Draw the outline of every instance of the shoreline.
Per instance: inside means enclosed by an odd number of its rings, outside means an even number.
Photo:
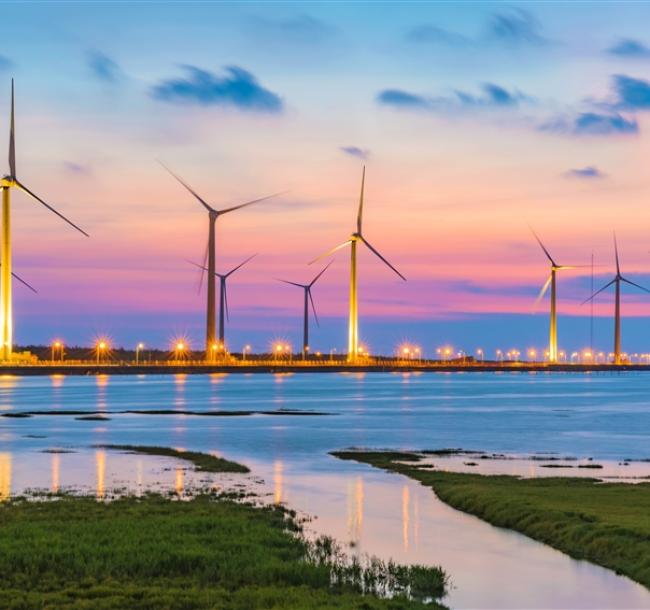
[[[612,372],[650,371],[650,364],[562,364],[530,363],[481,363],[462,364],[404,363],[348,364],[342,363],[326,364],[297,363],[271,364],[267,363],[205,364],[201,363],[183,364],[66,364],[0,365],[0,375],[17,376],[42,376],[61,375],[66,376],[109,375],[221,374],[242,374],[325,373],[411,373],[415,372],[440,373],[587,373]]]
[[[517,532],[553,548],[577,560],[585,560],[623,575],[650,590],[650,573],[646,560],[650,546],[646,516],[650,498],[650,485],[646,482],[635,485],[603,482],[595,476],[587,478],[564,476],[541,478],[524,478],[519,476],[450,471],[427,467],[422,461],[425,451],[353,450],[330,451],[335,458],[353,461],[405,476],[429,488],[443,502],[452,508],[474,516],[494,526]]]

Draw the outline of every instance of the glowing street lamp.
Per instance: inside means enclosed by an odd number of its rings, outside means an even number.
[[[174,348],[174,352],[176,356],[176,361],[181,361],[185,357],[187,350],[187,346],[185,342],[181,340],[176,342]]]
[[[144,347],[144,344],[141,342],[137,344],[136,349],[135,355],[136,357],[136,365],[139,364],[140,357],[140,353]]]
[[[243,361],[245,361],[247,352],[250,352],[251,348],[251,346],[247,344],[247,345],[244,346],[242,350],[242,357]]]
[[[108,348],[108,343],[104,340],[99,340],[97,344],[96,345],[96,350],[97,364],[99,364],[101,359],[102,359],[104,354],[107,352]]]
[[[52,343],[51,350],[51,361],[54,362],[57,352],[60,352],[60,358],[62,362],[63,360],[63,344],[61,341],[57,340]]]
[[[484,362],[484,354],[483,350],[479,348],[476,351],[477,356],[479,357],[481,362]]]

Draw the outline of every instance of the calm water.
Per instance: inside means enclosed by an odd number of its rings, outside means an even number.
[[[272,500],[285,502],[316,517],[311,526],[315,532],[333,534],[343,543],[355,542],[351,552],[368,552],[405,561],[441,564],[451,575],[455,586],[447,602],[457,608],[650,608],[650,594],[632,582],[584,562],[576,562],[551,549],[462,514],[440,503],[430,491],[404,478],[332,458],[326,452],[349,446],[408,448],[456,447],[512,453],[550,452],[617,462],[625,458],[650,458],[649,376],[642,374],[473,374],[338,374],[112,377],[0,378],[0,411],[76,409],[105,411],[110,421],[79,421],[70,416],[36,416],[24,419],[0,418],[0,497],[27,487],[56,488],[87,485],[100,495],[112,486],[182,488],[193,475],[174,461],[135,457],[91,448],[98,443],[155,444],[217,452],[250,465]],[[188,415],[148,415],[115,413],[124,409],[235,410],[309,409],[330,414],[322,416],[201,417]],[[76,450],[72,453],[42,453],[52,448]]]

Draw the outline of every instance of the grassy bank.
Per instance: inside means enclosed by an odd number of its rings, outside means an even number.
[[[628,576],[650,589],[650,483],[634,484],[600,483],[595,479],[573,478],[552,478],[524,479],[511,476],[487,476],[475,474],[454,473],[418,468],[418,454],[387,452],[364,452],[344,451],[333,453],[336,457],[366,463],[379,468],[403,474],[432,488],[440,499],[455,508],[474,515],[494,525],[515,530],[564,552],[577,559],[585,559]]]
[[[128,445],[110,444],[100,446],[106,449],[123,451],[155,456],[170,457],[188,461],[194,464],[198,471],[217,473],[221,472],[226,473],[246,473],[250,472],[249,468],[244,465],[209,454],[198,452],[178,450],[168,447],[136,445]]]
[[[329,539],[311,544],[295,533],[298,527],[287,511],[277,507],[254,507],[211,495],[200,495],[188,501],[175,501],[156,495],[122,498],[105,504],[90,497],[60,496],[48,501],[11,500],[0,505],[0,608],[53,608],[106,610],[139,609],[206,609],[241,610],[257,608],[280,609],[408,609],[441,608],[436,604],[427,605],[409,597],[442,596],[445,585],[445,576],[439,569],[419,567],[408,568],[377,562],[364,565],[345,559]],[[389,591],[398,596],[389,599],[378,596]]]

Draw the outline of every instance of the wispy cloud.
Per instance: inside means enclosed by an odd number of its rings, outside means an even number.
[[[254,75],[241,67],[231,66],[224,68],[225,74],[221,77],[208,71],[189,65],[182,66],[186,76],[164,80],[152,88],[152,96],[156,99],[171,103],[192,103],[207,106],[230,106],[243,110],[270,113],[279,113],[283,111],[284,105],[282,100],[277,94],[262,86]]]
[[[509,45],[544,45],[549,42],[547,38],[543,36],[541,26],[538,20],[529,12],[520,8],[514,8],[498,13],[492,14],[488,27],[488,39],[496,40]]]
[[[614,45],[607,49],[607,53],[617,56],[622,57],[641,59],[650,59],[650,48],[643,43],[637,40],[626,38],[618,40]]]
[[[602,179],[607,175],[595,166],[586,166],[582,168],[577,168],[571,169],[564,173],[564,177],[572,179],[590,180],[597,179]]]
[[[88,65],[93,75],[100,80],[110,83],[116,82],[120,79],[122,72],[118,64],[111,58],[105,54],[96,50],[88,52],[87,59]]]
[[[462,35],[431,24],[424,24],[411,28],[406,34],[406,38],[409,42],[440,45],[445,45],[455,47],[467,46],[473,44],[472,40]]]
[[[369,159],[370,155],[370,150],[361,148],[356,146],[343,146],[339,148],[342,152],[350,156],[355,157],[364,161]]]
[[[618,113],[583,112],[569,117],[555,117],[539,125],[538,130],[557,134],[581,136],[588,135],[598,136],[635,134],[639,132],[638,122],[633,118],[628,118]]]
[[[251,21],[257,33],[278,42],[287,42],[312,45],[326,41],[336,34],[337,29],[321,20],[305,14],[301,14],[285,19],[276,20],[258,16],[253,17]]]
[[[80,176],[89,176],[92,172],[90,166],[83,164],[71,161],[64,161],[63,166],[64,170],[68,173]]]
[[[417,109],[435,111],[452,111],[472,110],[490,108],[501,108],[516,107],[523,102],[529,102],[533,99],[517,90],[510,91],[503,87],[492,83],[483,83],[481,87],[481,94],[474,94],[459,90],[454,91],[451,96],[435,97],[430,97],[398,89],[387,89],[380,92],[376,98],[378,103],[396,108]]]
[[[412,43],[454,47],[478,47],[501,46],[516,47],[533,46],[539,47],[549,44],[549,40],[544,34],[540,23],[532,13],[520,8],[512,8],[491,14],[481,32],[473,36],[468,36],[446,29],[435,24],[420,24],[408,30],[405,36],[406,40]]]
[[[611,107],[623,110],[645,110],[650,109],[650,82],[644,80],[618,74],[613,76],[613,88],[616,98]]]

